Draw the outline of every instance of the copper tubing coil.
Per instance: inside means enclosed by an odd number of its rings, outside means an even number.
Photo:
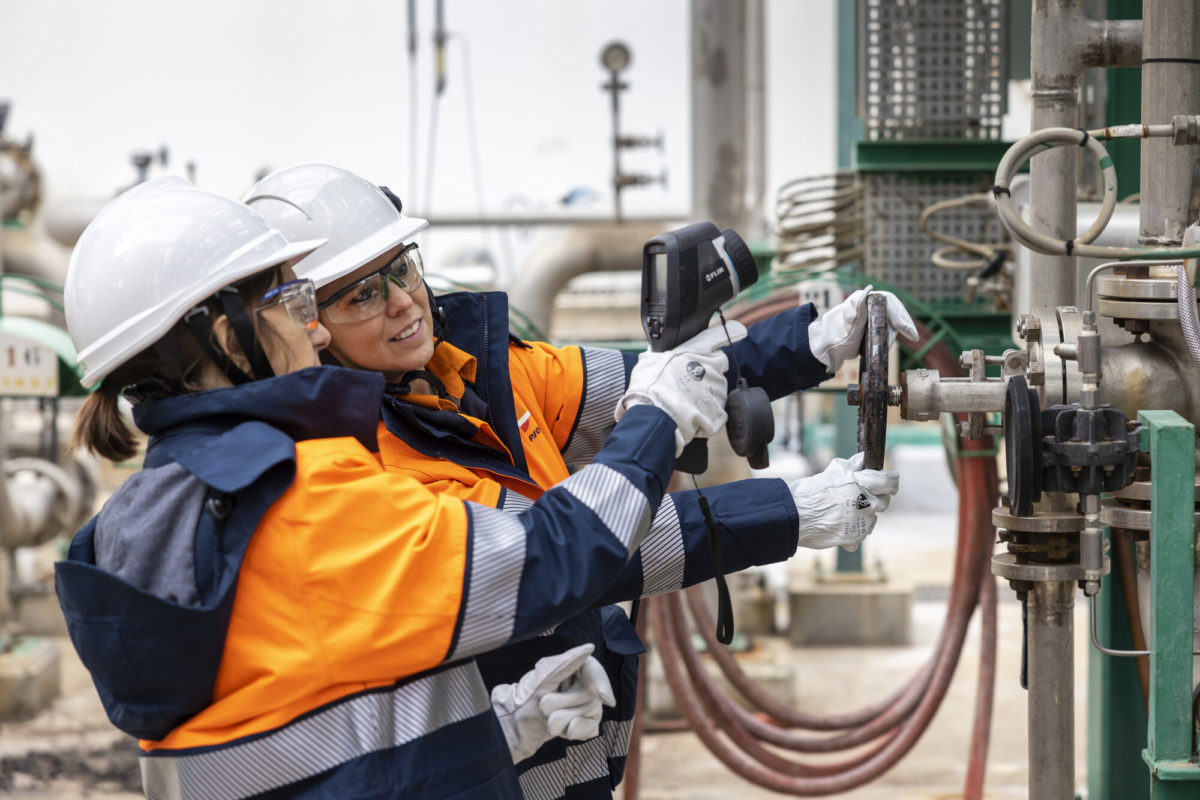
[[[978,601],[983,617],[980,672],[976,696],[976,709],[964,797],[981,797],[990,725],[995,672],[996,587],[987,570],[994,534],[989,515],[996,501],[997,479],[994,459],[967,457],[959,459],[959,533],[954,574],[943,630],[931,661],[888,698],[860,711],[834,715],[804,714],[775,701],[750,680],[712,634],[711,616],[693,588],[688,597],[699,630],[726,677],[756,707],[766,712],[776,725],[764,721],[732,700],[702,668],[683,620],[682,604],[679,597],[655,598],[650,604],[669,685],[688,721],[710,750],[731,769],[760,786],[788,794],[807,796],[844,791],[867,782],[893,766],[921,736],[943,698],[958,661],[969,620]],[[874,748],[839,763],[808,764],[792,761],[761,746],[760,741],[802,752],[828,752],[857,746],[879,739]],[[738,309],[732,317],[749,324],[796,304],[795,291],[784,291]],[[956,360],[945,345],[938,343],[925,355],[924,364],[946,375],[961,374]],[[784,726],[843,732],[833,737],[806,737],[786,730]],[[927,329],[919,325],[919,348],[933,337]],[[723,729],[743,752],[733,749],[716,734]],[[963,450],[982,450],[986,442],[961,442]],[[688,669],[689,682],[679,665],[680,659]]]

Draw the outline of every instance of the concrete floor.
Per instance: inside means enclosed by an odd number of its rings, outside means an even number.
[[[946,607],[935,591],[949,582],[954,518],[946,513],[897,511],[883,516],[866,549],[867,563],[881,562],[892,577],[923,587],[912,610],[913,643],[906,647],[828,648],[794,649],[796,706],[812,712],[847,711],[878,700],[903,682],[928,658]],[[85,671],[75,659],[67,640],[61,639],[63,696],[51,709],[28,722],[0,724],[0,796],[44,800],[138,797],[133,742],[109,727]],[[938,800],[960,796],[965,771],[979,657],[977,620],[972,623],[957,671],[942,707],[909,755],[875,782],[837,796],[856,800]],[[999,660],[986,797],[1002,800],[1026,797],[1026,695],[1018,682],[1021,632],[1020,609],[1006,585],[999,586]],[[729,773],[691,733],[652,734],[645,738],[641,797],[645,800],[751,800],[776,796]],[[1079,603],[1076,615],[1076,785],[1085,785],[1086,611]],[[833,554],[802,551],[786,567],[793,576],[810,572],[818,562],[830,565]]]

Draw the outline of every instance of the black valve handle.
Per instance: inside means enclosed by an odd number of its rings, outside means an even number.
[[[864,453],[864,469],[883,469],[889,393],[888,380],[888,358],[889,354],[887,300],[885,295],[873,293],[867,297],[867,318],[860,359],[859,393],[857,438],[859,451]]]

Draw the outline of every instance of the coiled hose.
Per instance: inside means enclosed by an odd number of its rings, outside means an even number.
[[[959,525],[955,567],[942,631],[930,661],[890,696],[864,709],[840,714],[808,714],[777,702],[745,675],[728,651],[716,642],[711,616],[697,587],[686,592],[696,627],[723,673],[751,705],[768,715],[769,722],[742,708],[705,672],[684,619],[682,599],[678,594],[655,598],[650,602],[651,620],[669,685],[690,726],[718,759],[741,777],[770,790],[796,796],[816,796],[844,792],[879,777],[904,756],[920,738],[943,700],[958,661],[969,622],[978,602],[982,616],[981,661],[964,797],[972,800],[982,796],[995,679],[996,587],[988,572],[994,536],[990,515],[998,496],[995,459],[972,455],[988,446],[985,442],[965,442],[959,460]],[[795,292],[783,291],[740,310],[738,319],[749,325],[796,303]],[[765,744],[791,751],[829,753],[871,744],[870,748],[842,761],[820,764],[795,761],[766,748]],[[959,366],[946,344],[934,343],[922,359],[925,365],[947,376],[961,374]],[[919,325],[918,351],[934,341],[929,329]],[[790,727],[837,733],[831,736],[815,736],[794,732]]]

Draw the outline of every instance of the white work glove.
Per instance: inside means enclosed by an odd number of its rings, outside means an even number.
[[[846,359],[856,357],[859,353],[867,319],[866,309],[867,297],[872,291],[872,287],[868,286],[852,293],[841,303],[814,320],[808,328],[809,346],[811,353],[828,368],[831,373],[836,373]],[[918,337],[917,329],[911,317],[899,299],[889,292],[876,292],[886,296],[889,328],[889,347],[898,333],[914,343]]]
[[[695,437],[712,438],[726,423],[727,382],[725,373],[729,366],[727,356],[719,349],[746,337],[746,329],[740,322],[729,322],[727,326],[718,325],[707,329],[672,350],[660,352],[644,351],[631,373],[627,390],[615,408],[615,417],[618,422],[629,407],[648,403],[667,413],[676,423],[676,456],[680,455],[687,444]]]
[[[609,679],[599,662],[591,656],[595,645],[583,644],[557,655],[542,658],[516,684],[502,684],[492,688],[491,704],[502,728],[514,763],[518,763],[534,754],[542,744],[557,736],[578,741],[593,738],[599,734],[602,705],[614,706],[615,700]]]
[[[895,471],[862,469],[863,453],[858,453],[849,459],[834,459],[823,473],[789,482],[789,486],[798,510],[799,520],[799,546],[816,549],[840,546],[852,551],[874,528],[877,513],[886,509],[897,490],[899,477]]]

